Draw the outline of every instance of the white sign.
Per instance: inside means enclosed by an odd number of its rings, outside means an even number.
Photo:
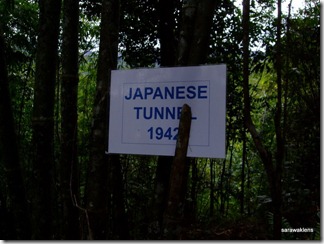
[[[187,157],[225,158],[225,153],[226,76],[226,65],[215,65],[188,67],[160,68],[148,69],[120,70],[112,71],[111,78],[109,136],[108,153],[159,155],[174,156],[180,115],[183,104],[187,104],[191,107],[192,119]]]

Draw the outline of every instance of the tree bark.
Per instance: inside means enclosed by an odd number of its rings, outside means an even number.
[[[215,188],[215,178],[214,165],[214,161],[212,160],[210,160],[210,214],[210,218],[213,218],[214,214],[214,202],[215,196],[214,198]]]
[[[213,18],[217,0],[204,0],[202,1],[198,1],[196,17],[195,16],[194,30],[191,43],[189,56],[188,61],[188,65],[193,65],[202,64],[206,62],[209,45],[210,39],[211,27],[213,22]]]
[[[197,194],[198,190],[197,188],[199,180],[198,173],[198,160],[196,159],[191,159],[191,173],[192,171],[191,179],[192,183],[191,190],[191,202],[189,218],[193,223],[195,223],[197,219]]]
[[[58,42],[59,27],[61,4],[61,0],[44,0],[39,2],[40,7],[39,26],[39,32],[36,57],[35,88],[33,112],[32,124],[33,132],[33,138],[32,140],[34,149],[33,153],[33,171],[35,179],[33,203],[34,204],[33,221],[34,239],[49,239],[53,238],[52,234],[53,216],[52,212],[53,192],[53,178],[54,150],[54,104],[56,76],[56,66]]]
[[[194,0],[188,0],[183,4],[182,15],[182,26],[181,28],[178,46],[177,65],[197,65],[205,62],[207,57],[208,43],[210,39],[211,24],[212,24],[216,4],[216,0],[204,0],[200,1]]]
[[[158,1],[159,26],[160,49],[161,57],[161,66],[166,67],[170,67],[174,66],[175,62],[176,46],[176,42],[174,34],[175,24],[175,18],[174,13],[175,9],[173,0],[166,0],[162,1]]]
[[[244,0],[243,3],[243,84],[244,106],[244,116],[245,124],[251,135],[255,145],[258,151],[265,169],[268,180],[270,191],[270,195],[272,199],[272,204],[274,217],[273,226],[273,239],[281,239],[281,203],[282,199],[281,194],[281,177],[283,154],[283,142],[281,128],[281,95],[281,71],[278,71],[281,67],[280,47],[281,23],[281,0],[278,3],[278,20],[277,33],[277,54],[276,61],[277,69],[277,83],[278,87],[277,96],[277,108],[275,116],[276,137],[277,143],[276,165],[274,166],[271,153],[264,145],[256,129],[251,117],[251,110],[249,90],[249,24],[250,0]]]
[[[30,221],[25,190],[19,156],[19,151],[17,143],[17,137],[15,131],[13,113],[11,103],[9,88],[9,83],[6,63],[5,58],[5,45],[1,23],[0,25],[0,115],[0,162],[4,170],[4,174],[6,178],[7,188],[9,203],[9,208],[13,218],[15,232],[15,236],[9,236],[9,238],[21,240],[31,239]],[[0,206],[4,205],[4,202],[0,202]]]
[[[249,38],[250,4],[250,0],[244,0],[243,3],[243,87],[244,109],[244,116],[245,124],[251,135],[255,145],[258,151],[265,168],[268,178],[269,184],[270,182],[272,186],[272,176],[274,171],[272,163],[272,156],[270,152],[265,148],[252,120],[250,112],[251,112],[251,106],[249,90],[249,55],[250,57],[249,50],[249,43],[250,39]]]
[[[205,62],[206,57],[208,48],[208,41],[210,37],[211,25],[216,5],[216,0],[204,0],[200,1],[194,0],[188,0],[183,3],[182,12],[182,21],[180,29],[180,33],[175,64],[181,66],[193,65],[197,65]],[[169,226],[165,221],[169,222],[165,216],[171,217],[170,213],[175,213],[173,209],[171,212],[169,204],[170,200],[170,194],[169,196],[168,205],[165,211],[163,225]],[[188,178],[189,168],[180,172],[178,177]],[[171,171],[170,183],[168,187],[172,188],[171,184],[178,184],[173,182],[172,173]],[[176,166],[172,165],[172,169]],[[176,215],[173,217],[177,218]],[[174,158],[173,165],[175,161]]]
[[[150,223],[151,234],[155,235],[159,235],[161,230],[164,210],[165,211],[168,191],[171,168],[172,160],[172,156],[159,156],[157,162],[156,174],[155,181],[155,187],[154,194],[152,202],[152,213]],[[176,42],[174,34],[175,27],[174,4],[173,0],[158,1],[159,27],[160,46],[161,60],[161,67],[170,67],[174,66],[175,62],[175,53]]]
[[[226,165],[226,161],[224,158],[222,165],[222,171],[220,179],[219,187],[220,197],[220,204],[219,211],[222,217],[225,213],[225,206],[226,202],[225,191],[225,183]]]
[[[154,194],[152,202],[152,211],[151,216],[150,231],[153,236],[157,235],[158,237],[161,233],[163,221],[163,214],[165,210],[167,205],[167,201],[170,177],[172,161],[172,156],[159,156],[157,163],[156,173],[155,180],[155,187]]]
[[[109,221],[109,208],[112,208],[110,195],[115,191],[109,192],[108,184],[113,182],[109,176],[114,174],[121,177],[121,172],[115,172],[122,168],[114,164],[120,164],[119,157],[112,156],[108,157],[105,153],[107,146],[107,140],[108,130],[107,126],[109,118],[108,114],[109,102],[110,74],[111,70],[117,68],[118,35],[120,3],[118,0],[102,0],[102,9],[100,39],[96,94],[94,104],[91,138],[90,158],[87,182],[85,200],[88,217],[88,230],[89,228],[88,238],[97,240],[109,238],[108,219]],[[119,202],[119,214],[125,215],[125,209],[121,200],[120,196],[115,195],[111,200],[116,201],[112,205],[117,206]],[[122,185],[117,186],[114,184],[121,184],[123,179],[119,179],[113,183],[112,188],[116,187],[120,190],[124,190]],[[109,161],[112,166],[110,170],[116,171],[109,174]],[[127,225],[125,222],[119,225],[126,229]]]
[[[198,6],[197,0],[189,0],[185,2],[184,1],[182,8],[182,20],[178,46],[176,61],[176,65],[183,66],[187,65],[188,63],[191,46],[193,35],[195,24],[195,20],[197,9],[197,4]]]
[[[122,240],[126,240],[130,239],[129,228],[128,223],[128,219],[127,215],[125,211],[125,204],[124,193],[123,180],[121,164],[120,160],[119,155],[110,155],[111,172],[112,172],[111,182],[110,183],[112,187],[112,211],[113,231],[112,229],[113,235],[113,239]]]
[[[282,182],[281,184],[282,176],[282,171],[284,156],[284,141],[282,127],[283,129],[282,122],[282,64],[281,31],[282,27],[281,26],[281,0],[278,0],[277,6],[278,8],[277,29],[276,52],[276,61],[277,83],[277,97],[276,112],[274,120],[275,125],[276,141],[277,150],[276,155],[276,168],[274,176],[274,193],[273,197],[274,213],[274,239],[281,240],[281,229],[282,209],[281,211],[282,203]]]
[[[247,152],[246,137],[246,133],[245,126],[243,126],[242,134],[243,146],[242,151],[243,149],[242,156],[242,161],[241,178],[241,185],[240,202],[240,210],[242,217],[244,214],[244,205],[245,187],[245,167],[247,159]]]
[[[187,189],[187,185],[188,173],[189,166],[187,160],[187,153],[189,141],[192,114],[191,113],[191,108],[185,103],[182,108],[180,120],[179,125],[179,131],[178,138],[176,144],[175,154],[172,166],[170,178],[169,189],[168,201],[165,213],[164,214],[163,224],[164,226],[163,231],[165,239],[178,239],[181,232],[181,227],[182,221],[184,214],[184,209],[185,197]]]
[[[61,97],[61,154],[60,164],[61,184],[61,191],[63,210],[63,217],[62,221],[63,229],[63,238],[73,240],[80,239],[78,211],[76,207],[76,202],[79,196],[78,164],[77,157],[77,101],[78,83],[79,79],[78,74],[78,42],[79,20],[79,0],[64,0],[63,9],[63,26],[62,59],[62,74]]]

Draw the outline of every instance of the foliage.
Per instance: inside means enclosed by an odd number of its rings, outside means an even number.
[[[120,49],[126,62],[132,67],[144,67],[151,66],[158,60],[158,39],[157,34],[158,22],[156,8],[156,1],[136,0],[138,1],[127,1],[123,2],[121,12],[122,19],[121,17],[120,40]]]
[[[92,120],[92,105],[94,102],[96,83],[96,67],[97,53],[88,52],[83,56],[81,56],[79,71],[78,98],[78,144],[79,154],[78,154],[80,169],[80,178],[81,196],[84,196],[84,189],[86,182],[87,161],[89,160],[89,143],[90,131]]]
[[[188,221],[188,237],[202,239],[204,234],[211,238],[235,238],[235,231],[247,231],[244,236],[249,238],[260,222],[259,238],[271,238],[270,231],[273,220],[272,202],[264,168],[250,136],[244,128],[242,78],[242,11],[229,0],[218,1],[214,17],[208,52],[207,63],[227,63],[227,106],[226,123],[227,153],[225,159],[193,159],[190,164],[188,187],[185,210]],[[283,63],[281,68],[283,76],[282,120],[285,142],[285,154],[282,179],[283,215],[282,222],[283,228],[314,228],[313,235],[296,235],[285,233],[282,239],[320,239],[320,233],[320,31],[320,5],[318,0],[306,1],[305,7],[292,14],[283,16],[282,51]],[[33,150],[31,124],[34,94],[35,66],[35,58],[38,30],[38,6],[36,1],[15,0],[12,8],[0,2],[0,19],[6,43],[6,58],[9,74],[11,98],[14,113],[16,133],[19,137],[19,148],[22,161],[21,163],[29,207],[33,201],[33,190],[30,185],[34,178],[30,155]],[[251,74],[249,79],[253,120],[266,147],[276,154],[275,117],[277,99],[276,66],[276,30],[275,1],[256,1],[251,1],[251,19],[250,68]],[[88,1],[80,1],[79,68],[78,101],[78,151],[80,186],[80,200],[77,205],[82,213],[82,203],[85,196],[86,178],[90,156],[90,139],[96,83],[100,24],[101,1]],[[121,15],[119,37],[119,68],[154,67],[160,65],[161,59],[159,40],[159,14],[157,8],[158,1],[134,0],[121,2]],[[127,155],[120,155],[125,206],[131,237],[135,239],[159,239],[158,232],[151,229],[151,204],[154,198],[157,158],[149,156]],[[4,179],[4,169],[0,160],[0,206],[1,214],[0,227],[10,220],[7,183]],[[55,163],[60,159],[59,143],[60,135],[59,125],[61,118],[59,113],[60,71],[58,66],[57,77]],[[177,42],[179,37],[182,0],[173,7],[175,22],[173,32]],[[52,222],[59,223],[65,208],[60,205],[60,196],[55,194],[56,200],[52,207],[57,214]],[[56,189],[60,187],[57,163],[55,170]],[[58,225],[53,236],[61,238],[60,228]],[[111,230],[114,223],[109,219]],[[238,223],[236,230],[233,223]],[[88,227],[83,225],[82,230]]]

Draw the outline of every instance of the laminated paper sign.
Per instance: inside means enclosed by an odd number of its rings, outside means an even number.
[[[175,152],[175,147],[178,131],[179,120],[182,106],[186,103],[191,107],[192,119],[188,151],[188,157],[225,158],[225,152],[226,78],[226,65],[221,65],[215,65],[184,67],[144,69],[124,70],[113,70],[111,76],[109,130],[108,153],[132,154],[163,155],[173,156]]]

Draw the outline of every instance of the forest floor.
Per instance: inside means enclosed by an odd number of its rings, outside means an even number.
[[[219,224],[197,225],[183,228],[179,236],[179,239],[186,240],[272,240],[272,234],[271,225],[267,224],[266,220],[257,220],[254,218],[250,219],[246,219],[233,221],[229,221]],[[316,237],[315,228],[313,233],[309,232],[301,233],[282,233],[281,240],[319,240],[320,237]]]
[[[184,229],[182,233],[181,239],[192,240],[268,240],[272,238],[269,235],[269,229],[265,223],[258,222],[258,223],[245,220],[242,221],[235,221],[219,224],[215,224],[207,226],[194,226]]]

